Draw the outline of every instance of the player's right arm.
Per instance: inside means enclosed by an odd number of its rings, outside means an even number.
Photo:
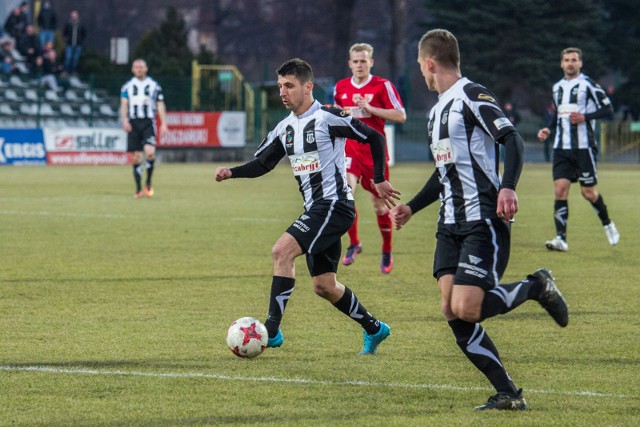
[[[279,138],[274,131],[261,143],[255,155],[255,159],[242,165],[231,168],[223,167],[216,168],[215,180],[219,182],[232,178],[255,178],[264,175],[274,169],[286,153],[283,146]]]
[[[128,119],[128,111],[129,107],[128,98],[124,97],[121,97],[120,108],[120,116],[123,130],[127,133],[131,131],[131,127],[130,123]]]

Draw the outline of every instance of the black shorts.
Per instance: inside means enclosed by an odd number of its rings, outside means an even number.
[[[132,129],[128,134],[127,141],[127,151],[130,152],[143,151],[144,145],[149,144],[155,146],[156,142],[156,137],[154,123],[152,119],[132,119],[130,122]]]
[[[507,266],[510,253],[510,231],[509,226],[505,221],[496,218],[457,224],[438,224],[437,239],[434,261],[433,275],[437,278],[447,274],[456,274],[454,283],[458,284],[478,286],[486,290],[490,290],[497,286]]]
[[[303,213],[286,231],[294,237],[306,255],[307,266],[312,277],[329,272],[336,273],[341,256],[341,238],[347,231],[353,223],[355,218],[355,206],[354,201],[346,200],[338,200],[334,201],[329,200],[318,202],[314,202],[311,208]]]
[[[573,183],[578,182],[581,186],[590,187],[597,185],[597,173],[596,160],[597,148],[592,147],[587,149],[569,149],[571,150],[557,149],[553,149],[553,180],[562,179],[566,179]]]

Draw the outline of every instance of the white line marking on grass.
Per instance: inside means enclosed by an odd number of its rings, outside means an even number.
[[[441,384],[428,384],[394,383],[363,381],[334,381],[297,378],[257,377],[231,376],[227,375],[192,372],[170,372],[166,373],[160,372],[122,371],[99,370],[79,368],[75,369],[43,366],[20,366],[0,365],[0,371],[15,372],[29,372],[63,374],[94,375],[129,376],[167,378],[205,378],[231,381],[264,382],[325,385],[336,386],[356,386],[419,389],[436,389],[460,391],[485,391],[493,389],[485,387],[470,387]],[[634,398],[638,396],[632,395],[584,391],[540,390],[526,389],[526,393],[553,394],[576,396],[626,398]]]
[[[73,217],[98,218],[116,218],[118,219],[125,218],[125,215],[119,214],[89,214],[85,213],[63,212],[59,212],[41,211],[37,212],[31,211],[18,211],[0,210],[0,215],[18,215],[22,216],[26,215],[35,216],[50,216]]]

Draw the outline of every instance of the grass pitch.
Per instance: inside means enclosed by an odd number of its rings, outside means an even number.
[[[570,198],[569,253],[548,252],[542,243],[553,236],[553,192],[549,165],[526,165],[518,190],[521,208],[514,226],[511,261],[503,281],[514,281],[542,266],[552,270],[571,307],[570,326],[562,330],[532,301],[513,312],[484,322],[517,386],[523,387],[531,410],[523,413],[474,413],[471,409],[493,393],[486,379],[463,357],[439,311],[439,295],[431,272],[437,207],[428,207],[394,236],[395,269],[388,277],[379,274],[380,240],[367,193],[357,190],[363,253],[352,266],[339,268],[338,279],[352,288],[369,311],[390,324],[393,334],[374,357],[357,356],[363,340],[358,326],[314,294],[303,258],[297,262],[297,284],[283,323],[284,346],[252,360],[238,359],[226,348],[225,331],[232,320],[244,316],[266,317],[271,273],[270,247],[302,210],[302,201],[288,167],[281,167],[260,179],[213,182],[214,165],[160,165],[155,172],[156,197],[134,201],[130,167],[7,167],[0,170],[0,425],[33,426],[96,426],[271,425],[410,426],[443,425],[636,426],[640,417],[639,272],[638,218],[640,170],[637,166],[601,165],[599,188],[622,236],[619,246],[610,247],[596,215],[574,185]],[[403,164],[392,169],[392,182],[407,201],[422,187],[433,166]]]

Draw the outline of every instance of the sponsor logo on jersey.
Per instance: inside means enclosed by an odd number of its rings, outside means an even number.
[[[316,151],[313,152],[303,153],[297,155],[293,155],[289,156],[290,161],[293,172],[295,176],[306,175],[316,172],[320,171],[321,167],[319,157],[319,153]]]
[[[494,98],[493,97],[489,95],[484,93],[480,93],[478,96],[478,100],[483,100],[488,101],[494,103],[496,102]]]
[[[441,167],[454,161],[453,156],[453,152],[449,138],[445,138],[435,142],[430,146],[436,167]]]
[[[474,265],[478,265],[481,261],[482,263],[482,259],[478,257],[471,255],[469,255],[469,261]]]
[[[495,119],[493,123],[498,130],[499,130],[507,126],[512,126],[512,124],[508,118],[505,117],[501,118]]]

